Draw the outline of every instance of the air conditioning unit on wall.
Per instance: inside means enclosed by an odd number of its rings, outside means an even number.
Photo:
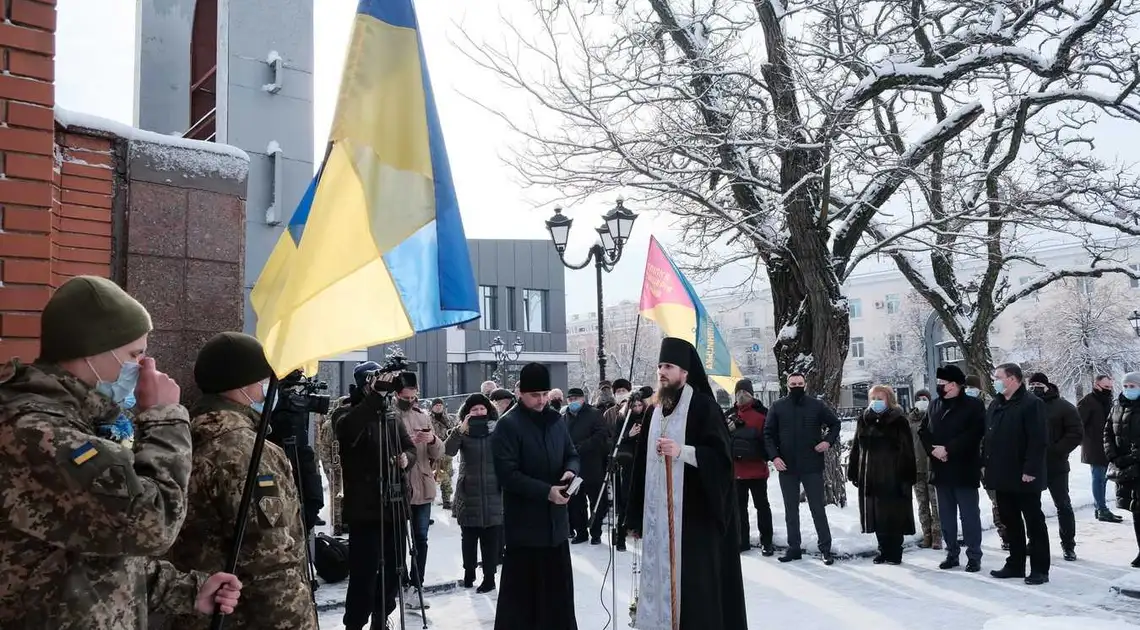
[[[884,309],[886,304],[882,301],[876,301],[874,304],[875,309],[880,310]]]

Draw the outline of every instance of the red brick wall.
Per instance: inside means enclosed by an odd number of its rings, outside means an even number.
[[[78,275],[94,275],[111,278],[113,174],[113,139],[68,133],[58,133],[56,141],[61,162],[54,174],[51,263],[52,287],[57,287],[69,278]]]
[[[0,82],[0,203],[0,352],[0,361],[15,356],[30,362],[38,353],[39,313],[49,297],[53,279],[51,265],[52,250],[54,151],[54,56],[56,9],[54,0],[0,0],[4,13],[0,26]]]

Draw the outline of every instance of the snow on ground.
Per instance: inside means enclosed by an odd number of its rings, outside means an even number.
[[[943,551],[908,549],[902,566],[876,566],[864,557],[853,557],[826,568],[817,558],[784,565],[753,550],[742,557],[750,628],[913,630],[1018,630],[1023,629],[1140,630],[1140,610],[1140,600],[1118,595],[1112,587],[1129,583],[1137,571],[1128,566],[1137,550],[1130,521],[1111,525],[1093,519],[1089,470],[1075,458],[1069,486],[1077,512],[1078,563],[1061,561],[1055,517],[1049,520],[1053,559],[1050,584],[1032,588],[1019,581],[997,581],[987,571],[1001,567],[1004,557],[996,531],[986,531],[982,573],[937,570]],[[582,630],[615,630],[628,627],[632,552],[615,553],[616,568],[610,566],[607,546],[576,545],[573,549],[578,627]],[[457,589],[430,595],[429,627],[444,629],[493,628],[497,591],[483,596],[471,590]],[[430,585],[453,583],[462,576],[458,527],[437,504],[430,532],[426,582]],[[845,509],[828,508],[835,549],[840,554],[861,554],[875,550],[874,536],[858,533],[857,509],[852,505]],[[340,629],[346,583],[322,586],[317,592],[323,630]],[[778,483],[768,484],[778,546],[786,541]],[[815,537],[806,505],[801,505],[801,525],[806,549],[814,550]],[[983,492],[983,526],[992,527],[988,503]],[[407,614],[406,628],[422,628],[420,617]],[[1055,510],[1046,492],[1042,497],[1046,513],[1053,517]]]

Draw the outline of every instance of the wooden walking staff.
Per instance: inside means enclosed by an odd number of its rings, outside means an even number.
[[[677,591],[675,530],[673,480],[672,476],[673,460],[671,456],[665,455],[665,462],[667,501],[667,511],[669,558],[670,586],[671,620],[672,630],[679,630],[678,597]]]

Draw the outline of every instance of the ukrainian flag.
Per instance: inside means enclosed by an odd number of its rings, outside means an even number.
[[[686,340],[692,343],[703,361],[704,368],[709,378],[726,391],[733,392],[736,380],[742,378],[742,373],[732,357],[722,336],[691,285],[657,241],[651,236],[640,305],[641,315],[655,321],[666,335]]]
[[[412,0],[362,0],[358,7],[326,157],[252,290],[251,300],[258,317],[257,333],[276,372],[280,375],[340,353],[406,338],[418,332],[456,325],[479,317],[476,286]]]

